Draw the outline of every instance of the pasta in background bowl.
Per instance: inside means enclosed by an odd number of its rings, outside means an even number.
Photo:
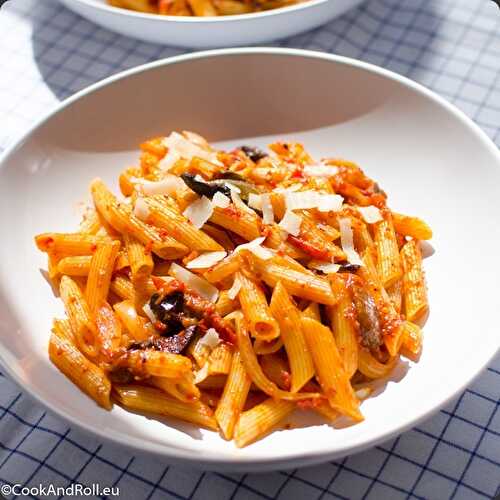
[[[481,370],[498,349],[498,337],[489,311],[496,311],[498,299],[495,286],[500,277],[495,266],[478,266],[471,273],[465,269],[470,255],[480,254],[485,263],[493,259],[500,239],[495,221],[500,179],[498,151],[476,126],[445,102],[411,81],[364,63],[316,53],[274,49],[224,50],[179,57],[132,70],[81,92],[44,119],[2,157],[0,172],[0,212],[6,237],[0,249],[0,357],[4,371],[51,410],[100,437],[160,455],[169,460],[220,470],[266,470],[311,464],[353,453],[404,431],[444,405]],[[216,292],[205,284],[202,301],[188,291],[201,285],[192,277],[200,274],[227,302],[217,303],[205,323],[205,343],[217,353],[205,370],[188,351],[155,366],[140,354],[153,346],[148,338],[138,339],[123,360],[125,371],[113,373],[116,403],[110,411],[95,404],[53,365],[46,354],[54,318],[64,319],[65,311],[48,286],[46,256],[33,245],[33,235],[47,232],[74,233],[81,218],[81,202],[92,206],[94,198],[108,217],[129,211],[138,219],[172,210],[196,223],[185,228],[195,229],[213,203],[239,204],[233,190],[223,192],[206,183],[221,177],[206,170],[215,159],[226,165],[219,151],[234,152],[243,163],[255,158],[252,176],[265,174],[266,158],[243,144],[263,150],[271,143],[276,155],[288,155],[282,144],[300,144],[306,147],[304,171],[320,173],[323,166],[350,172],[350,181],[334,188],[345,204],[340,213],[350,220],[354,246],[349,245],[348,224],[320,223],[319,229],[336,245],[312,257],[290,257],[269,245],[273,232],[241,235],[226,241],[218,224],[201,227],[207,248],[190,255],[176,225],[154,230],[153,243],[130,247],[152,251],[156,279],[145,282],[143,314],[139,313],[129,283],[141,290],[139,266],[135,278],[116,272],[127,262],[122,251],[127,242],[102,220],[107,235],[91,235],[87,242],[89,253],[56,263],[66,275],[61,296],[69,305],[80,292],[93,305],[109,274],[93,272],[89,286],[82,286],[90,269],[114,256],[113,295],[106,295],[112,309],[100,306],[99,321],[109,333],[110,346],[118,345],[113,326],[120,317],[123,331],[150,329],[151,320],[167,321],[163,312],[190,304],[175,341],[166,341],[177,349],[192,349],[200,332],[186,332]],[[370,266],[355,268],[349,260],[365,257],[354,220],[367,224],[371,237],[377,240],[376,228],[387,222],[381,189],[388,194],[395,233],[409,234],[397,214],[414,214],[431,225],[436,253],[425,261],[430,310],[419,360],[403,358],[388,375],[366,388],[363,379],[351,378],[350,386],[340,380],[348,401],[358,401],[364,420],[353,425],[359,414],[354,410],[331,425],[313,409],[333,395],[320,376],[301,386],[283,362],[290,359],[266,311],[280,324],[283,309],[299,318],[304,340],[330,340],[329,357],[345,370],[346,363],[333,355],[328,304],[321,305],[319,320],[313,304],[326,300],[324,283],[368,272]],[[267,414],[282,416],[298,404],[311,408],[291,413],[264,438],[251,433],[252,426],[234,422],[233,436],[240,448],[214,430],[214,415],[202,408],[216,409],[229,368],[227,344],[246,346],[245,357],[253,352],[265,377],[279,389],[270,400],[267,391],[277,391],[261,378],[250,387],[248,409],[267,408]],[[300,195],[312,187],[296,189],[302,175],[293,169],[294,180],[249,177],[245,171],[236,172],[258,188],[245,204],[245,185],[239,177],[224,180],[237,186],[247,217],[269,218],[269,206],[261,194],[283,188],[294,212],[301,220],[297,237],[297,218],[271,205],[279,238],[301,252],[313,251],[314,228],[300,234],[312,211],[319,218],[319,206],[334,207],[335,194],[315,189],[321,195]],[[181,182],[189,196],[184,205],[162,205],[165,195],[143,191],[158,188],[155,178],[138,170],[137,144],[149,137],[165,137],[172,130],[195,130],[211,142],[208,148],[196,134],[169,135],[168,144],[189,148],[180,138],[197,143],[197,172],[168,172]],[[198,395],[190,382],[159,387],[129,377],[143,366],[171,376],[192,371],[200,390],[196,424],[139,410],[147,403],[154,405],[163,390],[169,402]],[[218,266],[221,253],[254,241],[238,251],[238,295],[252,293],[255,300],[263,297],[252,284],[261,285],[268,307],[253,306],[258,323],[246,325],[228,293],[235,293],[233,277],[212,282],[193,265]],[[161,140],[144,143],[143,161],[150,164],[173,161]],[[54,358],[75,348],[65,340],[68,322],[58,323],[50,354]],[[301,276],[317,285],[315,299],[301,297],[288,278]],[[84,321],[78,334],[87,360],[95,353]],[[362,357],[377,339],[366,331],[355,345]],[[347,163],[330,165],[326,158],[354,159],[379,187]],[[52,234],[40,244],[76,244]],[[307,393],[306,403],[290,403],[287,393]],[[93,394],[107,407],[107,388]],[[464,293],[464,279],[482,293]],[[285,262],[293,268],[270,282]],[[177,406],[177,416],[185,417],[186,400]],[[473,238],[465,237],[462,228],[474,228]],[[322,360],[311,358],[316,375]],[[363,183],[361,194],[347,185]],[[95,128],[95,121],[117,126]],[[367,195],[366,204],[350,196]],[[185,281],[187,293],[176,293]],[[335,265],[348,266],[332,274]],[[314,203],[317,208],[304,208],[304,203]],[[92,199],[87,189],[92,178]],[[378,210],[356,208],[374,205]],[[390,265],[384,279],[391,279]],[[231,82],[223,76],[231,70]],[[115,196],[121,207],[116,213]],[[299,145],[288,149],[299,153]]]
[[[145,13],[152,14],[180,16],[200,16],[204,17],[222,15],[239,15],[286,7],[300,3],[308,0],[267,0],[263,1],[257,0],[177,0],[108,0],[108,3],[113,6]]]
[[[261,44],[298,34],[322,25],[360,4],[363,0],[309,0],[305,1],[285,0],[271,0],[267,2],[240,0],[177,0],[170,2],[161,2],[161,13],[156,7],[160,2],[145,0],[112,0],[111,4],[104,0],[59,0],[68,8],[99,25],[126,36],[150,42],[183,47],[207,48]],[[258,5],[269,6],[283,5],[283,7],[240,13],[234,12],[238,8]]]

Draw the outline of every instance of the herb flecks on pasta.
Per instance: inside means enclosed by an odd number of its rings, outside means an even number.
[[[420,219],[390,211],[385,192],[353,162],[332,158],[315,161],[299,143],[271,143],[268,153],[246,145],[228,152],[213,149],[204,138],[192,132],[174,133],[142,143],[139,163],[119,174],[119,196],[97,178],[90,183],[93,204],[74,233],[43,233],[34,238],[39,249],[47,254],[50,279],[60,292],[67,318],[55,319],[48,352],[54,365],[99,405],[109,410],[114,402],[132,410],[174,417],[217,431],[241,448],[259,439],[285,420],[295,410],[312,410],[330,422],[342,416],[358,423],[364,418],[359,404],[371,394],[373,381],[390,375],[401,355],[416,360],[421,353],[423,335],[419,325],[429,311],[419,239],[430,239],[433,231]]]

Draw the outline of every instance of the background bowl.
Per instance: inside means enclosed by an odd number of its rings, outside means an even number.
[[[459,111],[422,87],[395,74],[361,62],[313,52],[273,49],[236,49],[187,55],[153,63],[112,77],[72,97],[34,127],[3,156],[0,165],[0,220],[3,237],[0,247],[0,359],[6,372],[19,384],[55,412],[103,438],[159,454],[171,462],[189,462],[200,467],[238,471],[274,469],[312,464],[361,450],[405,430],[439,408],[471,381],[495,354],[499,345],[496,314],[499,309],[500,268],[496,265],[500,234],[497,216],[500,211],[500,160],[498,151],[485,135]],[[263,147],[273,139],[293,138],[303,142],[314,156],[332,155],[355,160],[387,191],[391,208],[423,217],[434,228],[436,254],[425,262],[430,293],[431,313],[425,329],[424,351],[418,364],[401,362],[390,381],[361,406],[367,420],[356,426],[336,430],[314,418],[295,417],[292,430],[282,430],[240,451],[214,433],[172,421],[162,422],[116,408],[110,413],[99,408],[51,365],[46,354],[52,317],[63,312],[40,270],[46,268],[45,256],[36,250],[32,235],[46,231],[74,230],[79,219],[79,203],[88,199],[88,182],[97,175],[116,188],[119,170],[137,162],[140,141],[175,130],[192,129],[223,145],[255,144]]]
[[[150,42],[193,48],[208,48],[228,46],[240,46],[252,44],[260,44],[301,33],[326,23],[350,9],[360,4],[363,0],[311,0],[294,6],[257,13],[233,16],[203,17],[162,16],[131,11],[109,6],[105,0],[61,0],[64,5],[98,25],[127,36]]]

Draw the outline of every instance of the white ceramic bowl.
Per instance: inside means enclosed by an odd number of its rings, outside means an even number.
[[[64,5],[98,25],[127,36],[150,42],[177,46],[197,48],[210,48],[228,46],[239,46],[265,43],[301,33],[326,23],[350,9],[360,4],[363,0],[313,0],[293,6],[256,13],[235,16],[201,17],[162,16],[121,9],[107,5],[106,0],[61,0]]]
[[[152,63],[112,77],[77,94],[37,124],[2,157],[0,169],[0,217],[3,237],[0,252],[0,358],[5,371],[23,388],[56,413],[103,438],[161,455],[170,462],[190,462],[200,467],[238,471],[274,469],[311,464],[359,451],[405,430],[431,414],[471,382],[498,350],[498,324],[500,268],[496,265],[500,240],[500,160],[498,151],[482,131],[454,107],[421,86],[388,71],[358,61],[312,52],[272,49],[236,49],[195,54]],[[355,160],[387,191],[392,208],[423,217],[434,228],[436,254],[425,261],[432,310],[425,329],[425,347],[419,363],[401,364],[386,388],[361,406],[367,420],[349,428],[335,429],[317,420],[295,420],[295,429],[279,431],[240,451],[214,433],[171,421],[166,424],[115,407],[110,413],[99,408],[48,362],[47,345],[52,317],[63,311],[40,271],[46,267],[45,256],[36,250],[32,236],[43,231],[74,230],[78,221],[77,202],[88,199],[88,183],[97,174],[116,187],[117,172],[138,160],[138,143],[151,136],[168,133],[174,129],[194,129],[220,145],[253,144],[262,146],[277,138],[293,138],[303,142],[316,157],[329,154]]]

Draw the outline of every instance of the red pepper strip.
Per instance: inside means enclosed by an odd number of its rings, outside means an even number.
[[[317,247],[299,237],[296,237],[292,235],[288,235],[287,240],[293,245],[308,254],[315,259],[324,261],[328,261],[332,258],[330,252],[326,249],[317,248]]]

